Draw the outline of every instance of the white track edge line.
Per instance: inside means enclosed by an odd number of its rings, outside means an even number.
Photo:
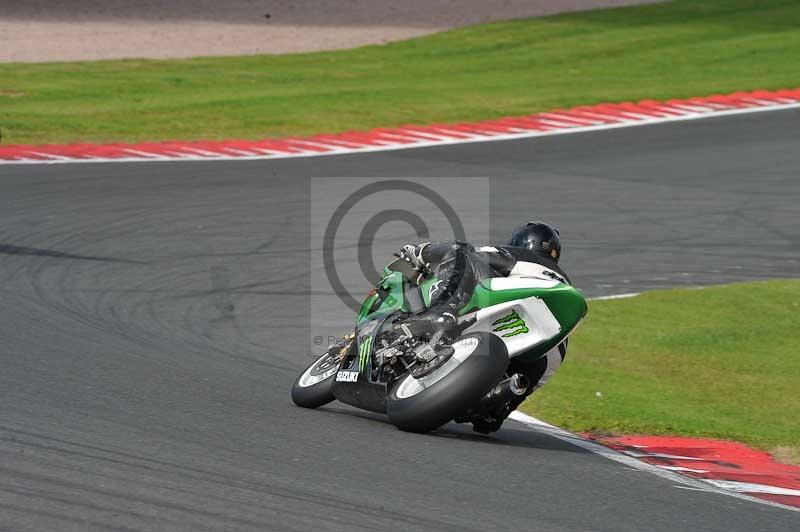
[[[190,156],[176,157],[162,156],[156,159],[153,154],[145,158],[96,158],[52,160],[10,160],[0,159],[0,165],[19,164],[57,164],[90,163],[170,162],[271,160],[310,157],[319,157],[356,154],[424,148],[483,142],[492,142],[598,131],[703,119],[800,108],[800,102],[759,107],[741,108],[659,118],[655,116],[652,120],[630,121],[543,131],[528,131],[523,133],[501,134],[483,137],[423,141],[410,144],[362,147],[329,152],[291,153],[275,155],[201,157]]]
[[[565,442],[613,461],[621,463],[632,468],[650,473],[672,482],[698,490],[720,494],[755,503],[796,512],[800,512],[800,508],[794,507],[755,497],[720,487],[704,480],[690,477],[646,463],[635,458],[619,452],[595,442],[586,439],[517,410],[510,414],[509,418]]]
[[[597,301],[608,300],[623,299],[632,298],[641,295],[641,293],[626,293],[613,295],[592,297],[586,299],[589,301]]]

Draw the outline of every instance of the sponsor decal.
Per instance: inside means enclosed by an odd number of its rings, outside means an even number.
[[[359,375],[358,371],[344,371],[338,371],[336,377],[336,381],[341,382],[357,382]]]
[[[555,280],[562,283],[567,284],[565,279],[552,270],[544,269],[543,268],[542,274]]]
[[[434,298],[434,293],[438,291],[442,286],[445,282],[442,280],[437,280],[435,283],[430,286],[429,293],[429,301],[432,301]]]
[[[372,336],[362,337],[359,346],[359,368],[358,372],[363,372],[366,367],[369,357],[371,350]]]
[[[530,332],[525,322],[514,309],[510,313],[494,321],[492,326],[498,326],[493,329],[493,332],[500,332],[507,331],[501,336],[506,337],[511,337]]]

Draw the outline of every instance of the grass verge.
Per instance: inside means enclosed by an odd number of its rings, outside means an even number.
[[[781,459],[800,464],[800,280],[747,283],[699,289],[657,290],[629,299],[590,302],[589,316],[572,338],[566,364],[552,381],[524,403],[521,409],[572,431],[599,431],[615,433],[669,434],[720,438],[743,442],[775,453]]]
[[[414,123],[473,120],[528,113],[564,106],[649,98],[686,97],[739,90],[788,88],[800,85],[800,4],[795,0],[681,0],[662,4],[578,13],[476,26],[393,44],[326,53],[175,60],[131,60],[70,63],[0,65],[0,123],[4,143],[246,138],[330,132]]]

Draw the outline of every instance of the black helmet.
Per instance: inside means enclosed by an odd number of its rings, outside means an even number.
[[[508,246],[520,247],[539,252],[558,262],[561,254],[561,244],[558,230],[543,222],[533,221],[524,224],[516,228],[513,232]]]

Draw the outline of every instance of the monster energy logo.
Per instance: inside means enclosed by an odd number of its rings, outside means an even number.
[[[519,316],[517,312],[512,310],[510,313],[500,318],[492,323],[499,326],[493,329],[494,332],[509,331],[501,335],[504,337],[510,337],[529,332],[524,320]]]
[[[369,357],[372,340],[372,336],[368,336],[360,342],[359,349],[359,372],[363,372],[366,367]]]

